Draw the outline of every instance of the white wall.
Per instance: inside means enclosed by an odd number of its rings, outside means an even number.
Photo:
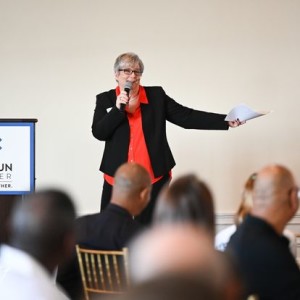
[[[145,72],[142,81],[143,85],[162,85],[168,94],[182,104],[204,110],[227,113],[234,105],[243,102],[258,110],[275,110],[271,115],[250,121],[246,125],[228,132],[187,131],[172,125],[168,126],[168,136],[177,164],[173,172],[174,177],[189,172],[195,172],[209,183],[214,192],[218,213],[231,213],[236,209],[242,185],[249,174],[268,163],[275,162],[285,164],[295,172],[296,177],[300,180],[299,141],[300,123],[298,123],[300,90],[299,86],[300,72],[300,2],[295,0],[180,0],[167,1],[159,0],[146,1],[56,0],[0,0],[0,118],[37,118],[36,155],[36,167],[37,187],[56,185],[67,189],[75,198],[79,213],[93,212],[99,210],[102,176],[98,169],[104,144],[94,139],[91,133],[91,126],[96,94],[115,87],[112,68],[116,56],[123,52],[133,51],[139,54],[145,63]]]

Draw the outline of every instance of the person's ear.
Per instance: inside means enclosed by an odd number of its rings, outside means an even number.
[[[145,187],[147,188],[142,189],[140,193],[140,198],[144,204],[144,207],[146,207],[146,206],[149,202],[150,201],[151,189],[150,187]]]
[[[293,212],[296,212],[297,211],[299,207],[298,191],[299,190],[295,188],[295,189],[292,190],[290,194],[289,200],[289,204]]]

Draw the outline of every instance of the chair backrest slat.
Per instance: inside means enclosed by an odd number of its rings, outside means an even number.
[[[108,282],[111,290],[112,288],[113,290],[113,286],[111,272],[109,259],[107,254],[104,254],[105,263],[107,276]]]
[[[97,271],[95,261],[95,254],[94,254],[92,255],[91,256],[91,262],[92,279],[94,280],[92,280],[94,288],[98,289],[99,288],[97,274],[96,269]]]
[[[103,267],[102,263],[101,256],[100,254],[97,254],[97,260],[98,264],[99,274],[100,279],[102,288],[105,289],[106,289],[106,287],[104,279]]]
[[[112,260],[113,258],[113,265],[116,278],[116,283],[119,289],[121,288],[121,283],[120,274],[119,267],[117,262],[117,258],[116,255],[113,255]]]

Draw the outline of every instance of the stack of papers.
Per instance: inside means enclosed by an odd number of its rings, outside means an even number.
[[[259,112],[255,111],[246,105],[244,104],[239,104],[231,110],[228,114],[225,119],[225,121],[234,121],[238,119],[242,122],[245,121],[262,116],[263,116],[271,112],[272,111],[263,111]]]

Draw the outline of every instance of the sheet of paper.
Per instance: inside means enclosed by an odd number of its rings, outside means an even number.
[[[261,111],[259,112],[255,111],[246,105],[242,103],[234,107],[228,114],[225,119],[225,121],[233,121],[238,119],[241,121],[245,121],[262,116],[267,114],[271,112],[272,111]]]

